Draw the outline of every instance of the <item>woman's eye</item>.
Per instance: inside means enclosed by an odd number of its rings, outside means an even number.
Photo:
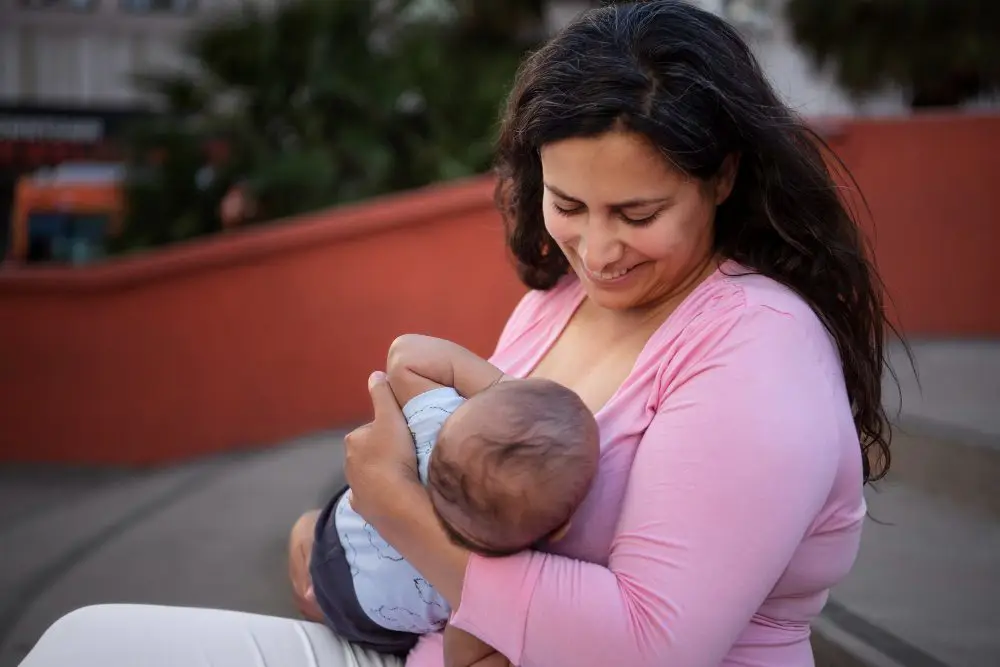
[[[660,212],[658,211],[646,217],[638,218],[630,217],[623,214],[622,217],[623,221],[630,225],[637,226],[644,226],[651,223],[659,216]]]
[[[578,213],[583,209],[580,207],[569,207],[569,208],[558,205],[560,204],[553,203],[553,207],[558,214],[566,216],[570,216]]]

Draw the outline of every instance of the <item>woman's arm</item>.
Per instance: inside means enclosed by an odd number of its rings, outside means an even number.
[[[457,609],[452,623],[494,647],[518,665],[612,664],[714,667],[721,662],[777,581],[827,498],[842,450],[837,411],[846,408],[846,399],[816,351],[823,347],[785,314],[758,308],[695,363],[659,410],[638,446],[607,567],[539,553],[524,553],[509,558],[483,559],[451,545],[415,493],[405,518],[375,517],[372,523]]]
[[[503,655],[477,638],[449,624],[443,632],[445,667],[509,667],[510,663]]]
[[[379,534],[407,559],[448,602],[454,609],[459,604],[470,552],[450,541],[437,519],[426,490],[415,475],[408,475],[395,478],[387,484],[394,491],[376,506],[359,507],[356,486],[352,484],[353,495],[352,506],[375,527]]]

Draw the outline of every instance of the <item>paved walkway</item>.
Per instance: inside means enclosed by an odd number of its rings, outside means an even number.
[[[890,376],[884,383],[887,409],[912,431],[945,439],[957,439],[969,444],[1000,449],[1000,341],[942,341],[915,342],[911,345],[916,363],[916,374],[906,358],[902,345],[892,345],[889,350],[890,363],[899,380],[899,391]]]
[[[295,616],[286,583],[285,537],[293,521],[302,512],[317,505],[342,483],[340,434],[326,434],[271,449],[138,474],[17,469],[0,476],[0,497],[4,502],[4,518],[0,519],[0,667],[15,666],[46,627],[61,615],[83,605],[110,602],[133,602],[226,608],[284,616]]]
[[[995,667],[1000,664],[1000,607],[1000,519],[898,483],[868,493],[871,519],[865,529],[861,555],[851,576],[833,592],[834,605],[827,615],[846,630],[862,637],[906,667]]]
[[[13,667],[52,620],[79,606],[103,602],[140,602],[229,608],[276,615],[295,615],[286,589],[284,541],[288,527],[299,513],[318,504],[340,485],[342,454],[339,435],[331,432],[270,449],[140,473],[135,472],[21,467],[0,469],[0,667]],[[817,626],[818,667],[994,667],[1000,664],[1000,612],[995,610],[1000,591],[1000,453],[996,406],[1000,404],[1000,344],[927,343],[915,346],[925,393],[914,395],[916,385],[903,377],[904,433],[896,440],[893,480],[869,491],[871,514],[858,564],[848,581],[834,591],[830,605]]]

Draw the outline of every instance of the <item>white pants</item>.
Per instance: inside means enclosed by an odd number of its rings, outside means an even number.
[[[354,647],[320,624],[289,619],[226,611],[141,605],[97,605],[83,608],[66,615],[51,626],[21,663],[20,667],[395,667],[402,667],[403,661]]]

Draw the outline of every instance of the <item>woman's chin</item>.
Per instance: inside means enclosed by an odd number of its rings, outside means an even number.
[[[593,304],[607,310],[629,310],[634,308],[643,301],[638,294],[633,291],[616,291],[603,289],[586,281],[584,281],[584,289],[588,298]]]
[[[589,299],[597,305],[607,309],[616,310],[630,309],[642,302],[644,275],[647,263],[643,263],[634,268],[624,275],[611,280],[604,280],[594,276],[582,269],[576,269],[577,275],[584,287]]]

